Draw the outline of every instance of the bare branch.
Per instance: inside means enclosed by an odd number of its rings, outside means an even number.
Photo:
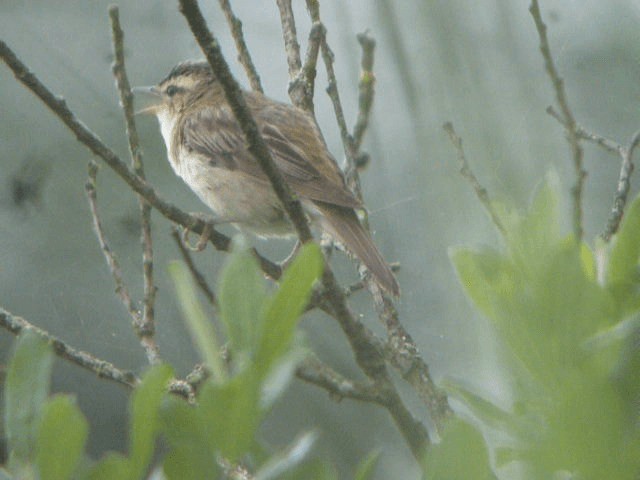
[[[297,35],[291,0],[277,0],[277,4],[280,12],[281,21],[289,71],[289,75],[290,79],[295,78],[301,68],[300,46],[297,39]]]
[[[259,76],[252,60],[244,38],[242,27],[242,23],[237,16],[233,13],[229,0],[219,0],[219,3],[224,13],[238,52],[238,59],[244,69],[251,86],[252,90],[262,92],[263,90]]]
[[[320,23],[314,23],[311,27],[308,40],[307,51],[305,57],[305,61],[301,69],[295,77],[291,79],[288,90],[293,104],[312,113],[314,112],[314,105],[313,100],[315,88],[316,69],[321,40],[324,34],[324,26]]]
[[[550,78],[556,95],[556,99],[562,115],[563,121],[567,129],[568,139],[572,152],[574,169],[576,177],[576,183],[572,189],[573,209],[573,229],[576,241],[580,242],[583,237],[583,218],[582,195],[587,174],[583,166],[583,153],[575,119],[569,106],[564,86],[564,82],[557,70],[550,49],[546,32],[547,28],[542,18],[537,0],[532,0],[529,10],[534,20],[540,41],[540,48],[545,64],[546,71]]]
[[[506,231],[497,213],[493,207],[490,197],[486,189],[480,183],[468,164],[461,139],[456,132],[452,123],[446,122],[443,126],[458,154],[460,166],[460,172],[463,177],[469,181],[480,201],[489,215],[493,223],[503,236],[506,236]]]
[[[578,136],[582,139],[589,141],[598,145],[610,153],[615,153],[619,154],[622,147],[616,142],[600,135],[588,131],[583,127],[576,123],[575,127]],[[546,108],[546,112],[558,121],[562,125],[566,128],[569,128],[563,117],[551,106]]]
[[[126,386],[132,388],[138,384],[139,380],[133,372],[119,369],[109,362],[97,358],[87,352],[75,349],[67,344],[63,341],[40,328],[33,325],[23,318],[12,314],[0,307],[0,325],[13,334],[17,335],[26,330],[33,331],[51,344],[54,351],[57,355],[85,369],[94,373],[100,378],[104,378]]]
[[[32,324],[22,317],[15,316],[0,307],[0,326],[16,336],[27,330],[34,332],[48,342],[52,347],[55,354],[61,358],[81,367],[93,373],[99,378],[103,378],[130,388],[135,388],[141,381],[133,372],[119,369],[109,362],[100,359],[87,352],[75,349],[62,340],[46,331]],[[174,379],[169,385],[168,391],[182,396],[188,399],[194,399],[194,387],[191,381]]]
[[[370,36],[368,32],[364,32],[357,35],[358,42],[360,43],[362,50],[361,68],[359,84],[359,92],[358,113],[352,136],[354,150],[358,151],[361,147],[364,136],[368,126],[375,93],[375,76],[373,71],[375,44],[375,39]],[[356,167],[360,168],[365,165],[356,164]]]
[[[601,235],[605,241],[609,241],[618,229],[623,216],[630,187],[630,178],[634,168],[633,159],[633,155],[640,142],[640,131],[635,133],[627,147],[620,150],[620,155],[622,160],[617,187],[614,197],[614,202],[604,231]]]
[[[602,239],[608,242],[618,229],[624,213],[629,191],[631,186],[630,179],[634,169],[633,156],[635,150],[640,142],[640,131],[635,133],[627,146],[623,146],[615,141],[595,133],[589,131],[580,125],[576,123],[575,127],[577,134],[580,138],[596,144],[608,152],[617,154],[621,159],[621,164],[620,171],[612,208],[604,230],[600,235]],[[568,127],[562,116],[551,107],[547,107],[547,112],[567,129]]]
[[[313,355],[309,355],[296,369],[296,376],[300,379],[306,382],[317,386],[327,391],[332,397],[339,401],[346,398],[367,402],[379,404],[384,404],[384,397],[374,385],[368,384],[368,385],[353,381],[346,378],[321,361]]]
[[[399,371],[403,378],[413,387],[428,410],[429,414],[439,433],[443,431],[446,421],[454,412],[449,405],[447,395],[436,386],[430,374],[428,366],[422,358],[416,343],[400,322],[397,310],[392,301],[384,295],[382,291],[374,282],[370,282],[369,288],[372,293],[377,313],[386,329],[388,337],[385,353],[391,364]]]
[[[149,323],[145,322],[140,312],[133,302],[123,279],[121,269],[118,261],[108,244],[102,227],[97,208],[96,179],[98,167],[94,161],[90,161],[88,167],[88,179],[85,188],[89,202],[94,227],[98,241],[115,283],[116,287],[116,293],[131,316],[133,326],[147,357],[149,363],[153,365],[160,363],[158,347],[154,339],[154,330],[148,330],[150,326],[153,327],[153,322]]]
[[[141,220],[141,240],[143,255],[143,311],[142,318],[138,318],[140,324],[136,330],[146,346],[147,357],[152,365],[160,362],[158,348],[153,338],[155,333],[154,310],[156,289],[153,278],[153,246],[150,221],[151,207],[142,196],[138,195]],[[112,68],[118,89],[125,118],[126,130],[133,170],[140,179],[145,179],[141,148],[134,118],[133,98],[125,67],[123,40],[124,34],[120,26],[118,7],[114,5],[109,8],[109,14],[111,22],[114,56],[114,62]]]
[[[336,119],[340,132],[346,159],[345,176],[347,180],[347,184],[357,198],[362,199],[359,176],[357,175],[356,160],[358,156],[353,138],[350,134],[347,126],[339,94],[334,67],[334,55],[327,42],[326,35],[326,29],[322,24],[320,18],[319,3],[315,0],[306,0],[307,8],[312,21],[316,25],[322,25],[320,41],[320,46],[325,67],[328,79],[328,86],[326,90],[332,102]],[[365,217],[365,224],[368,223]]]

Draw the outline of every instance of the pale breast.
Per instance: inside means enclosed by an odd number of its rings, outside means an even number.
[[[176,159],[172,158],[172,144],[175,125],[176,127],[176,116],[169,113],[167,109],[163,109],[157,113],[157,117],[159,124],[162,136],[164,140],[168,156],[170,163],[175,170]]]
[[[184,148],[173,148],[173,143],[179,136],[175,133],[176,124],[175,117],[161,112],[158,119],[167,150],[168,158],[173,169],[209,208],[214,212],[217,223],[231,223],[239,228],[260,236],[288,236],[292,234],[292,229],[285,212],[268,182],[238,170],[231,170],[225,167],[225,162],[218,162],[190,149]]]

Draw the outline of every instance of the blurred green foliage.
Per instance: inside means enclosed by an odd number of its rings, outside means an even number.
[[[637,405],[640,392],[638,337],[640,332],[637,317],[640,301],[638,261],[640,254],[640,198],[629,207],[620,230],[610,246],[599,241],[595,253],[585,244],[562,234],[557,208],[559,196],[556,178],[550,174],[538,190],[527,213],[523,215],[501,208],[501,219],[506,227],[503,250],[458,248],[452,251],[451,256],[461,282],[475,306],[489,319],[499,342],[504,346],[501,367],[512,401],[509,409],[502,408],[460,384],[448,382],[449,392],[467,405],[480,428],[489,439],[487,450],[474,427],[457,424],[445,433],[442,444],[430,452],[426,468],[429,478],[485,478],[487,451],[492,451],[496,470],[512,462],[519,462],[524,478],[637,479],[640,472],[640,436]],[[471,453],[475,461],[462,473],[450,466]],[[446,458],[435,455],[439,450]]]
[[[218,364],[226,373],[213,375],[201,385],[193,403],[166,391],[174,373],[169,365],[159,365],[148,370],[130,398],[129,443],[128,456],[111,452],[94,463],[84,454],[88,431],[88,423],[70,395],[48,395],[53,354],[50,346],[36,334],[28,331],[19,337],[8,373],[4,410],[4,418],[10,454],[9,462],[0,472],[1,479],[27,479],[60,480],[66,479],[119,480],[147,478],[152,467],[159,459],[165,479],[216,479],[242,463],[250,465],[256,480],[268,480],[282,478],[335,479],[335,472],[325,464],[305,460],[315,441],[314,432],[302,434],[284,450],[271,453],[259,442],[257,431],[266,414],[288,385],[303,349],[300,339],[296,335],[297,323],[308,301],[313,285],[322,273],[323,256],[316,244],[303,247],[273,294],[268,294],[254,257],[242,248],[232,255],[221,279],[220,306],[224,334],[228,341],[230,364]],[[213,330],[198,304],[191,280],[184,266],[173,263],[171,270],[190,330],[202,358],[211,370],[212,356],[223,358],[215,335],[203,338],[197,336]],[[357,473],[357,479],[367,480],[374,469],[377,455],[364,460]],[[160,454],[155,446],[160,438],[166,443]]]
[[[618,234],[609,245],[598,241],[596,251],[562,232],[558,214],[559,190],[556,177],[550,174],[539,188],[528,211],[523,214],[495,205],[506,231],[502,250],[456,248],[450,253],[461,282],[472,302],[490,321],[502,348],[502,373],[512,401],[506,409],[459,383],[447,380],[445,388],[467,406],[472,418],[453,417],[424,458],[424,479],[498,479],[503,468],[516,462],[523,479],[571,478],[590,479],[636,479],[640,470],[640,439],[637,404],[640,394],[638,345],[640,297],[640,197],[630,205]],[[327,461],[306,459],[316,437],[313,432],[302,433],[286,448],[273,452],[259,440],[258,428],[287,386],[305,349],[296,326],[322,269],[322,255],[316,245],[304,246],[275,291],[269,291],[250,252],[238,247],[223,272],[219,289],[220,333],[214,330],[199,303],[186,267],[176,262],[170,268],[195,346],[212,375],[199,388],[194,403],[165,392],[174,372],[166,364],[149,369],[131,397],[128,456],[113,452],[94,463],[84,454],[89,426],[70,395],[48,395],[53,356],[49,346],[36,335],[28,332],[20,336],[7,376],[4,416],[10,455],[0,479],[138,479],[147,477],[152,465],[158,465],[167,479],[219,479],[236,465],[248,465],[257,480],[286,479],[332,480],[338,477]],[[365,480],[373,475],[380,452],[374,452],[357,466],[354,479]],[[227,340],[228,359],[224,362],[218,333]],[[165,444],[158,452],[158,438]]]

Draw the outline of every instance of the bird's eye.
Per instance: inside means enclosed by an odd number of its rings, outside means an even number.
[[[169,86],[168,86],[165,92],[169,97],[171,97],[178,93],[180,89],[176,86],[175,85],[171,85]]]

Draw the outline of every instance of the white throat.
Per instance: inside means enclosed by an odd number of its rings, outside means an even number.
[[[171,163],[174,168],[177,164],[176,159],[173,158],[172,153],[173,132],[176,124],[176,115],[172,115],[165,109],[164,109],[157,113],[157,117],[160,127],[161,133],[163,137],[166,147],[168,156]]]

